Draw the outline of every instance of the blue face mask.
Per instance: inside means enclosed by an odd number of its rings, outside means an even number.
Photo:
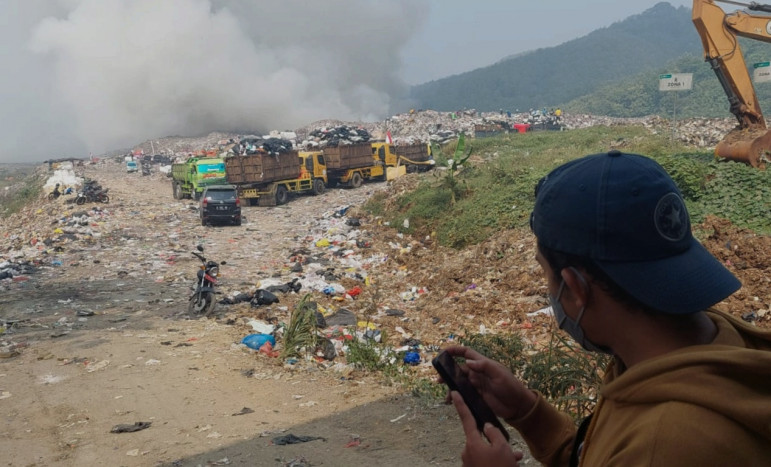
[[[559,328],[563,330],[568,334],[586,350],[592,352],[611,353],[610,349],[598,346],[585,337],[583,330],[580,326],[580,322],[586,308],[585,306],[580,309],[578,317],[575,321],[568,317],[560,301],[565,286],[565,282],[563,278],[556,298],[549,293],[549,301]]]

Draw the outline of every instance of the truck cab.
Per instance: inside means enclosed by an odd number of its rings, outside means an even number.
[[[206,187],[212,185],[219,185],[227,183],[224,160],[220,158],[210,158],[192,158],[185,162],[172,165],[172,184],[173,194],[175,199],[182,199],[188,197],[198,200]]]
[[[298,154],[300,158],[301,168],[300,179],[307,178],[323,180],[324,184],[328,184],[327,168],[323,153],[320,151],[300,151]]]
[[[388,167],[393,167],[397,166],[398,156],[393,152],[391,144],[384,142],[372,142],[372,150],[373,158],[376,162]]]

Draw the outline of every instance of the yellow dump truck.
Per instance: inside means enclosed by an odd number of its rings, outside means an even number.
[[[312,153],[290,151],[285,153],[273,154],[261,153],[243,156],[234,156],[226,158],[226,178],[228,183],[234,185],[238,188],[240,198],[251,204],[258,204],[262,206],[272,206],[284,204],[288,201],[290,193],[310,192],[316,195],[323,193],[326,186],[326,175],[325,168],[321,165],[316,164],[316,159]]]
[[[340,186],[354,188],[360,187],[365,180],[389,180],[405,173],[413,161],[399,155],[395,151],[397,147],[381,142],[327,147],[318,151],[292,151],[275,155],[261,154],[228,157],[225,161],[227,183],[237,186],[239,191],[239,197],[249,203],[261,206],[274,206],[286,203],[291,195],[305,193],[320,195],[330,186]],[[427,151],[424,144],[419,152],[404,152],[417,160],[428,160]],[[423,162],[424,167],[434,167],[427,162]]]

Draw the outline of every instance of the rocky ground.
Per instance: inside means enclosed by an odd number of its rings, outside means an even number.
[[[301,197],[275,208],[244,207],[245,221],[241,227],[201,227],[193,202],[172,200],[169,180],[157,173],[147,177],[126,174],[122,164],[107,161],[77,169],[110,189],[110,204],[73,206],[65,198],[39,202],[0,226],[0,263],[16,265],[20,273],[0,281],[0,351],[0,448],[8,465],[393,465],[458,465],[463,436],[452,408],[427,404],[346,365],[344,356],[286,362],[239,345],[241,338],[254,332],[252,323],[288,322],[292,307],[309,291],[328,319],[351,311],[363,333],[367,321],[397,348],[415,348],[423,360],[414,373],[433,375],[429,362],[435,350],[462,333],[516,330],[537,343],[550,331],[551,319],[527,314],[546,307],[545,283],[534,259],[534,239],[528,232],[507,232],[471,249],[456,251],[443,248],[426,239],[405,238],[357,208],[373,193],[382,189],[394,194],[415,184],[422,175],[413,174],[391,183],[368,184],[356,190],[332,188],[320,197]],[[744,288],[720,306],[762,327],[771,327],[771,239],[740,230],[718,219],[709,220],[705,245],[743,280]],[[218,306],[212,318],[190,319],[186,311],[189,288],[199,263],[190,253],[200,243],[207,257],[224,261],[221,290],[229,297],[297,279],[304,285],[300,293],[279,294],[279,304],[253,307],[248,302]],[[132,433],[110,433],[114,425],[151,422],[148,428]],[[276,444],[289,434],[324,438],[286,446]],[[345,341],[333,339],[340,352]]]

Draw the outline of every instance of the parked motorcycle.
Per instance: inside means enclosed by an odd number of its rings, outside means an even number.
[[[202,263],[197,274],[196,288],[189,300],[188,309],[189,313],[195,315],[203,315],[207,316],[211,314],[214,308],[214,294],[219,293],[215,291],[219,273],[219,265],[216,261],[207,260],[201,253],[204,251],[204,247],[198,244],[197,249],[200,253],[192,252]],[[227,264],[224,260],[221,264]]]
[[[47,199],[49,200],[53,200],[57,199],[62,196],[69,195],[73,194],[74,192],[72,187],[68,187],[63,191],[59,191],[60,184],[56,184],[56,185],[53,191],[47,195]]]
[[[52,200],[56,199],[61,196],[61,193],[59,189],[60,185],[58,182],[52,192],[47,195],[48,200]]]
[[[82,205],[88,202],[94,202],[109,203],[109,197],[107,193],[109,190],[109,188],[104,189],[98,186],[94,187],[90,187],[89,185],[86,185],[83,190],[79,191],[76,198],[75,203],[78,205]]]

